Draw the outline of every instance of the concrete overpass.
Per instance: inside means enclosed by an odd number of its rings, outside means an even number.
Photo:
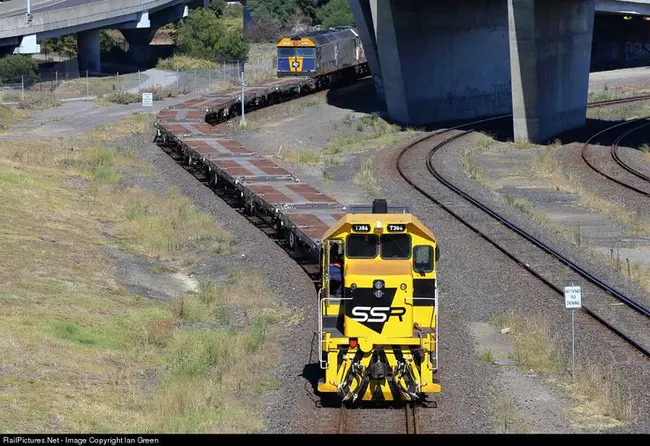
[[[540,142],[562,131],[582,126],[585,122],[595,11],[650,16],[650,0],[427,0],[349,0],[378,92],[385,100],[389,115],[398,122],[414,125],[492,115],[513,113],[515,140]]]
[[[0,4],[0,51],[4,53],[31,54],[40,52],[39,41],[68,34],[77,34],[79,68],[93,73],[100,72],[100,30],[104,28],[120,29],[125,38],[129,43],[129,53],[134,60],[147,60],[149,55],[149,45],[159,26],[176,21],[186,16],[190,6],[203,6],[208,0],[32,0],[29,15],[26,0],[14,0]]]

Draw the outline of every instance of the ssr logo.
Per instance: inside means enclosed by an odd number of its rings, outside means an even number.
[[[397,316],[401,323],[402,317],[406,312],[406,308],[402,307],[380,307],[358,306],[352,309],[352,314],[351,319],[363,323],[367,322],[374,323],[383,323],[393,316]]]

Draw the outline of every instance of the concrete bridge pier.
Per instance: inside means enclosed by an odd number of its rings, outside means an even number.
[[[484,116],[510,113],[512,107],[508,42],[508,26],[506,2],[499,0],[457,0],[453,2],[409,0],[386,0],[376,1],[358,0],[358,6],[352,1],[353,11],[363,19],[355,22],[364,24],[366,30],[361,34],[368,59],[372,61],[373,53],[377,54],[378,64],[370,64],[373,75],[380,74],[389,115],[398,122],[417,125]],[[371,38],[373,27],[376,33],[376,45]],[[372,25],[367,24],[372,17]]]
[[[100,43],[101,41],[99,29],[94,29],[77,33],[77,48],[79,73],[85,75],[87,69],[89,74],[96,74],[101,73]]]
[[[516,141],[541,142],[560,132],[582,126],[586,120],[586,110],[592,41],[595,0],[507,0],[509,25],[513,102],[514,134]]]
[[[373,80],[378,96],[385,101],[385,96],[382,79],[376,37],[376,28],[377,0],[349,0],[355,23],[364,48],[364,51]]]
[[[144,66],[148,64],[152,61],[152,52],[150,44],[158,29],[158,27],[153,26],[149,28],[129,29],[122,29],[120,30],[122,34],[127,41],[129,45],[127,56],[131,62]]]

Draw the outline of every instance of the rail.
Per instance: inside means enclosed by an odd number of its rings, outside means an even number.
[[[585,142],[581,150],[581,156],[584,162],[597,174],[613,182],[642,195],[650,197],[650,193],[618,179],[606,173],[600,169],[593,163],[589,159],[587,155],[587,151],[592,141],[599,136],[605,133],[618,128],[622,126],[626,126],[646,119],[650,117],[636,118],[611,126],[596,133]],[[610,147],[610,153],[612,157],[620,166],[643,179],[650,181],[650,178],[646,177],[641,173],[628,166],[617,155],[618,145],[623,138],[635,131],[650,125],[650,123],[646,123],[642,125],[635,127],[620,135]]]
[[[445,186],[508,228],[569,267],[587,280],[645,317],[650,319],[650,310],[599,279],[527,232],[512,223],[446,179],[437,171],[432,162],[433,155],[442,147],[456,140],[473,132],[475,130],[466,130],[443,141],[432,148],[427,155],[426,166],[430,173]],[[452,131],[482,124],[498,122],[511,117],[511,115],[504,115],[464,124],[437,132],[419,139],[402,150],[397,159],[397,170],[404,180],[426,197],[439,205],[461,222],[480,235],[510,258],[521,264],[532,274],[560,294],[564,292],[551,283],[539,273],[524,265],[512,254],[455,212],[447,205],[436,199],[419,186],[406,175],[400,166],[400,162],[405,153],[413,147],[429,139]],[[609,329],[646,357],[650,359],[650,350],[637,342],[609,323],[594,312],[583,306],[583,308],[590,316]]]

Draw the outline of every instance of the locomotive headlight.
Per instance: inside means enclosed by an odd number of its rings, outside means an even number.
[[[406,283],[403,283],[400,285],[400,289],[404,291],[408,288],[407,287]]]
[[[383,297],[384,293],[380,290],[379,289],[374,292],[375,297],[379,299],[379,298]]]
[[[373,284],[373,287],[377,290],[381,290],[384,286],[384,282],[381,280],[375,280]]]
[[[357,285],[354,283],[353,282],[350,286],[350,289],[353,291],[357,289]]]

